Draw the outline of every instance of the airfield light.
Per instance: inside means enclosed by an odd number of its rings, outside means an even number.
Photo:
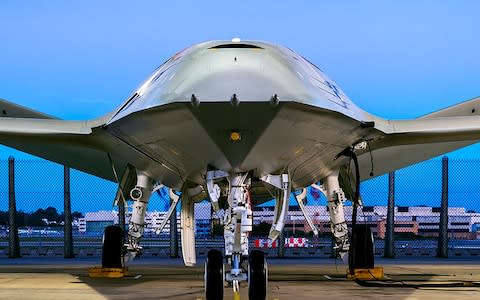
[[[234,39],[233,37],[231,41],[234,43],[238,43],[242,40],[240,38],[236,37]]]
[[[241,140],[241,136],[239,132],[237,131],[232,131],[230,134],[230,140],[234,142],[237,142]]]

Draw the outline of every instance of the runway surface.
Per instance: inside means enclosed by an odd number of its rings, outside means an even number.
[[[269,266],[269,274],[268,299],[385,299],[476,299],[480,299],[480,287],[476,287],[476,281],[480,282],[480,259],[473,260],[418,258],[420,259],[377,259],[377,266],[383,266],[387,277],[385,281],[369,282],[369,284],[384,286],[365,287],[345,278],[345,266],[343,262],[326,259],[273,259],[268,260]],[[88,268],[99,264],[99,259],[71,259],[29,258],[11,259],[1,258],[0,263],[0,299],[56,299],[195,299],[204,299],[203,282],[203,261],[198,262],[198,267],[192,268],[184,267],[180,259],[163,259],[141,258],[133,262],[129,267],[130,275],[121,279],[98,279],[88,278],[87,273]],[[246,285],[241,286],[241,299],[248,299]],[[231,289],[225,287],[225,299],[233,299]]]

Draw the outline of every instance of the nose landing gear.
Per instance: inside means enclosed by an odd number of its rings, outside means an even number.
[[[252,250],[247,258],[242,262],[246,266],[246,270],[240,265],[241,272],[232,272],[234,263],[231,258],[227,259],[232,265],[232,269],[226,273],[222,253],[218,250],[210,250],[205,263],[205,272],[204,276],[205,284],[205,294],[207,300],[223,300],[225,280],[233,287],[234,299],[239,299],[239,293],[240,283],[246,281],[248,285],[248,299],[253,300],[266,300],[268,280],[268,269],[266,259],[263,251],[257,250]],[[234,277],[233,273],[237,274]]]
[[[268,270],[266,260],[263,252],[258,250],[252,250],[249,257],[248,272],[248,294],[250,300],[262,300],[266,299],[267,288],[268,278]]]
[[[207,187],[214,210],[218,210],[218,198],[220,194],[220,188],[214,181],[225,179],[229,182],[226,190],[228,207],[224,210],[223,226],[224,224],[225,255],[228,268],[225,272],[221,251],[215,250],[209,251],[207,261],[205,265],[205,292],[207,300],[223,299],[224,281],[233,287],[234,299],[239,299],[239,291],[241,282],[247,282],[249,299],[260,300],[266,299],[267,290],[268,272],[264,252],[257,250],[249,251],[248,236],[252,229],[252,210],[249,192],[250,184],[249,173],[244,173],[231,175],[217,171],[208,171],[207,176]],[[283,221],[279,224],[274,230],[283,230]]]

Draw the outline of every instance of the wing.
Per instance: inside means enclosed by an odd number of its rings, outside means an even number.
[[[27,118],[50,119],[56,119],[55,117],[42,113],[20,105],[16,104],[0,98],[0,117],[4,117]]]
[[[108,117],[90,121],[68,121],[60,120],[48,115],[14,104],[0,98],[0,143],[13,148],[86,172],[113,181],[114,177],[110,160],[109,153],[118,172],[122,172],[127,164],[115,150],[125,146],[109,135],[107,131],[100,129]]]
[[[370,142],[371,156],[368,150],[363,150],[358,157],[362,180],[368,179],[373,165],[374,176],[378,176],[403,167],[476,143],[480,140],[480,97],[459,104],[424,116],[414,120],[397,120],[397,121],[377,119],[374,128],[384,133],[381,137]]]

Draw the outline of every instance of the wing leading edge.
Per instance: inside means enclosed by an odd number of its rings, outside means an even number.
[[[100,129],[109,116],[90,121],[65,121],[53,117],[7,101],[0,98],[0,143],[7,146],[92,174],[108,180],[115,180],[108,154],[110,153],[115,166],[120,172],[128,165],[116,154],[110,151],[121,145],[105,131]]]

